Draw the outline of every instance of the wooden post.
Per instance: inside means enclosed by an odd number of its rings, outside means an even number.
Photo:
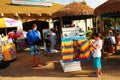
[[[104,30],[104,22],[102,17],[101,19],[101,31],[103,34]]]
[[[115,30],[115,41],[117,38],[117,18],[114,18],[114,22]],[[117,45],[115,45],[115,53],[117,50]]]
[[[95,26],[96,24],[95,29],[96,27],[96,32],[98,32],[97,20],[96,16],[95,19]]]
[[[86,31],[87,29],[87,19],[85,19]]]
[[[62,17],[59,17],[59,32],[60,40],[61,40],[62,36],[62,30],[63,24]],[[61,41],[60,41],[60,42],[61,42]]]

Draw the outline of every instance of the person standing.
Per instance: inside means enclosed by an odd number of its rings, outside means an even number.
[[[92,41],[91,44],[92,46],[94,51],[93,55],[94,61],[94,66],[96,70],[96,72],[95,76],[98,77],[102,74],[101,69],[102,68],[101,61],[101,56],[102,52],[101,54],[102,44],[102,40],[100,38],[100,34],[99,33],[95,33],[93,36],[95,41],[94,44]]]
[[[30,44],[30,54],[32,62],[32,67],[35,67],[36,65],[35,61],[36,62],[37,60],[37,66],[40,67],[42,66],[40,62],[40,53],[41,55],[40,49],[40,45],[41,35],[39,31],[37,29],[37,25],[35,24],[33,24],[32,28],[34,29],[30,30],[28,30],[30,31],[26,34],[28,43]]]
[[[51,35],[47,34],[47,38],[45,39],[46,49],[46,55],[49,55],[51,52],[51,47],[50,36]]]
[[[88,29],[86,31],[86,35],[88,38],[92,38],[93,31],[92,30],[89,26]]]
[[[55,49],[56,41],[57,37],[55,31],[54,27],[53,29],[52,27],[50,34],[50,39],[52,46],[53,49]]]

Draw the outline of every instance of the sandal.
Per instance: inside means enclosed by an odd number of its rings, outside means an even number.
[[[40,64],[36,66],[41,67],[44,66]]]
[[[94,77],[98,78],[100,76],[96,74],[91,74],[92,77]]]

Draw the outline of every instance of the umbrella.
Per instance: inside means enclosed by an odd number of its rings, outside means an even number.
[[[23,36],[23,32],[16,32],[16,33],[12,31],[13,32],[9,32],[8,34],[8,38],[17,38]]]
[[[23,32],[16,32],[17,37],[19,37],[23,36]]]
[[[8,38],[13,38],[14,36],[14,32],[13,31],[8,33]]]

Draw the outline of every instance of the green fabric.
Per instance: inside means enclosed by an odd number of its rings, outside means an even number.
[[[91,30],[87,30],[86,33],[87,36],[92,36],[93,31]]]

